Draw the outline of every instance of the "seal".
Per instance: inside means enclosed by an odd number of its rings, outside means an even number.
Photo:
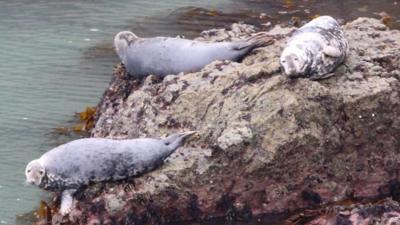
[[[336,20],[329,16],[321,16],[309,22],[294,32],[286,47],[283,51],[280,58],[280,62],[286,74],[291,78],[302,77],[306,77],[314,80],[326,78],[333,75],[331,72],[340,64],[344,62],[349,50],[349,46],[343,31]]]
[[[44,154],[38,159],[31,161],[26,167],[25,174],[27,183],[49,191],[62,192],[60,211],[62,215],[68,214],[72,208],[73,196],[77,190],[94,182],[111,181],[121,180],[140,175],[155,169],[162,164],[165,159],[184,143],[184,139],[196,132],[186,132],[178,134],[173,134],[164,139],[143,138],[126,140],[116,140],[100,138],[86,138],[73,141],[57,147]]]
[[[228,42],[217,42],[211,43],[180,38],[164,37],[140,38],[130,31],[121,31],[114,37],[114,45],[117,53],[122,62],[125,66],[129,74],[140,79],[150,74],[162,77],[171,74],[177,74],[181,72],[185,73],[198,71],[206,65],[216,60],[224,60],[239,61],[254,48],[266,46],[272,43],[274,40],[265,33],[258,33],[253,36],[243,40]]]

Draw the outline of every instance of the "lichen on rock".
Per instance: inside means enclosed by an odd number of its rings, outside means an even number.
[[[400,78],[400,31],[390,30],[377,19],[360,18],[345,25],[344,29],[351,47],[351,52],[344,65],[335,70],[336,75],[327,80],[315,81],[305,79],[289,80],[279,69],[279,57],[290,29],[274,28],[270,34],[277,38],[274,44],[254,51],[241,62],[216,61],[195,73],[170,75],[159,81],[150,75],[141,83],[130,77],[121,65],[117,67],[110,84],[98,106],[97,121],[92,132],[93,137],[119,138],[156,137],[184,130],[197,130],[199,135],[171,156],[160,169],[129,181],[106,184],[104,188],[91,192],[92,187],[88,187],[89,197],[83,192],[72,214],[69,218],[72,223],[90,224],[96,221],[108,224],[159,224],[187,220],[200,220],[221,217],[238,219],[265,214],[288,212],[351,198],[373,198],[392,195],[388,183],[398,180],[398,170],[400,163],[400,106],[399,102]],[[216,30],[205,32],[201,39],[217,41],[247,36],[256,30],[249,25],[235,24],[232,30]]]

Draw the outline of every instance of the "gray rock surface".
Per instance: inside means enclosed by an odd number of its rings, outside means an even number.
[[[276,38],[275,44],[255,50],[240,63],[216,61],[207,66],[200,72],[176,76],[171,74],[161,81],[151,76],[141,83],[128,77],[122,65],[117,67],[112,80],[99,105],[96,125],[92,132],[92,137],[104,137],[121,139],[165,135],[184,130],[198,130],[199,136],[177,151],[161,169],[126,182],[102,184],[90,187],[78,197],[79,201],[68,219],[74,223],[89,224],[96,222],[126,224],[160,224],[174,221],[207,219],[217,217],[225,217],[229,219],[243,219],[267,213],[287,212],[351,198],[367,198],[393,195],[393,184],[399,183],[400,147],[400,30],[390,30],[376,19],[360,18],[343,26],[352,50],[345,64],[335,71],[336,75],[327,80],[313,81],[306,79],[289,80],[280,72],[279,57],[290,29],[277,27],[270,31]],[[249,25],[233,24],[231,30],[214,30],[204,33],[203,39],[220,41],[248,36],[254,29]]]

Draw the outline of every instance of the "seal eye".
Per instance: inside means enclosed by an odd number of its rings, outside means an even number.
[[[43,171],[39,171],[39,174],[42,175],[43,175],[44,172]]]
[[[31,171],[32,170],[27,170],[27,173],[30,173]]]
[[[296,58],[294,58],[295,61],[299,61],[298,60],[297,56]]]
[[[286,60],[282,60],[282,63],[286,63]]]

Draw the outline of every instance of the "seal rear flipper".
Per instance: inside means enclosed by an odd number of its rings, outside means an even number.
[[[186,132],[175,134],[173,134],[163,139],[162,141],[168,146],[172,149],[176,149],[177,148],[183,144],[182,142],[188,137],[198,132],[194,131],[188,131],[190,132]]]
[[[323,50],[323,53],[327,56],[336,58],[341,56],[342,54],[340,50],[341,49],[336,48],[332,46],[325,46]]]
[[[234,43],[233,49],[236,50],[242,50],[248,48],[249,48],[249,50],[260,47],[262,47],[270,45],[274,42],[273,38],[271,36],[264,32],[260,32],[242,41],[238,41]]]

